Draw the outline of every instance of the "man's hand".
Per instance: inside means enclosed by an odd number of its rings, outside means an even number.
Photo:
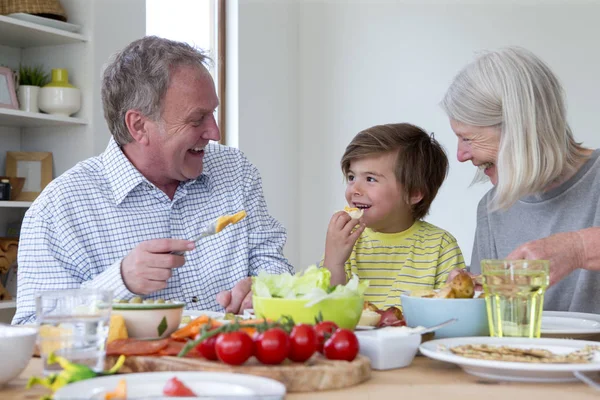
[[[167,280],[172,276],[172,269],[182,266],[185,262],[185,256],[172,254],[170,252],[179,251],[185,252],[195,248],[195,243],[187,240],[171,239],[157,239],[143,242],[136,246],[123,260],[121,264],[121,272],[122,278],[128,290],[136,294],[146,295],[163,289],[167,287]]]
[[[576,232],[568,232],[555,234],[545,238],[528,242],[520,246],[508,255],[506,259],[550,260],[550,285],[557,283],[577,268],[584,268],[585,264],[585,247],[580,233]]]
[[[250,277],[247,277],[238,282],[233,288],[232,290],[223,291],[217,294],[216,301],[224,308],[227,313],[239,314],[243,310],[252,308],[252,297],[251,288],[252,282]]]
[[[350,256],[353,248],[357,240],[365,229],[365,224],[360,224],[359,220],[352,219],[345,211],[341,211],[334,214],[331,219],[327,230],[324,265],[332,274],[331,281],[332,285],[338,284],[346,282],[346,275],[344,269],[344,265]],[[358,228],[354,229],[358,224]]]

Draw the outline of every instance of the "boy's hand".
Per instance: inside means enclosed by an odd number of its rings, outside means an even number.
[[[334,214],[331,219],[327,231],[324,266],[331,270],[334,269],[341,269],[343,273],[343,266],[350,256],[354,245],[359,237],[365,229],[365,225],[358,220],[353,220],[345,211],[341,211]]]

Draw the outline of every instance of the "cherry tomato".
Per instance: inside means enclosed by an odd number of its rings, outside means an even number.
[[[208,338],[199,343],[196,347],[196,350],[205,358],[209,360],[216,361],[218,359],[215,347],[216,341],[219,335],[215,335]],[[199,335],[195,338],[198,339]]]
[[[323,354],[326,358],[332,360],[343,360],[350,361],[354,360],[359,351],[359,343],[357,337],[352,331],[345,329],[339,329],[325,342]]]
[[[173,377],[166,382],[163,391],[163,395],[171,397],[196,397],[197,395],[189,388],[182,382],[175,377]]]
[[[271,328],[259,334],[254,338],[255,350],[255,356],[262,364],[279,364],[287,358],[290,347],[290,341],[285,331],[280,328]]]
[[[241,331],[221,333],[217,338],[215,345],[216,354],[221,361],[227,364],[234,365],[240,365],[247,361],[254,353],[254,344],[248,333]]]
[[[289,359],[296,362],[302,362],[307,360],[314,354],[317,349],[317,334],[312,326],[305,324],[299,324],[294,326],[290,334],[290,350],[288,356]]]
[[[338,326],[334,322],[328,321],[323,321],[316,324],[314,328],[317,336],[317,350],[321,353],[323,353],[323,347],[326,339],[338,329]]]

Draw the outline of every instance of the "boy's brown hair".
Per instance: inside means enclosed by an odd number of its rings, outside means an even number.
[[[395,170],[396,179],[405,189],[405,197],[408,201],[412,194],[422,193],[423,199],[412,206],[412,213],[415,220],[420,220],[427,214],[432,203],[448,172],[448,160],[445,152],[439,142],[420,128],[414,125],[406,123],[397,123],[374,126],[360,132],[355,136],[347,147],[341,161],[341,166],[345,176],[347,176],[352,161],[374,155],[397,151],[397,158]]]

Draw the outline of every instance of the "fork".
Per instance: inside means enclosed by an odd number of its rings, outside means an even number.
[[[235,224],[245,218],[247,213],[243,210],[235,214],[222,216],[217,218],[213,221],[204,227],[200,233],[195,237],[191,241],[196,242],[205,237],[213,235],[222,231],[226,227],[231,224]],[[185,251],[176,251],[171,254],[179,255],[183,255]]]
[[[581,371],[576,371],[572,373],[574,374],[574,376],[576,377],[580,380],[585,383],[592,388],[600,391],[600,384],[585,374]]]

